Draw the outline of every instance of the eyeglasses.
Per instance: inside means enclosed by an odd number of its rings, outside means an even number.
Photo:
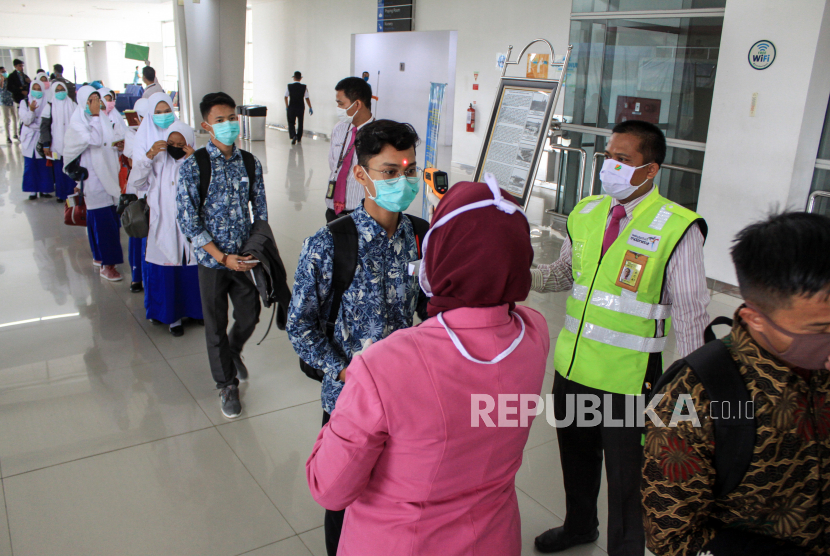
[[[416,183],[420,181],[423,175],[423,169],[416,167],[409,168],[402,173],[397,170],[393,170],[389,169],[385,170],[380,170],[367,167],[364,169],[374,171],[382,175],[384,180],[393,180],[402,176],[411,183]]]

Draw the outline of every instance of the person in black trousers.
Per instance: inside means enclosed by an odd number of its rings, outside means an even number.
[[[285,97],[287,112],[289,135],[292,141],[292,145],[301,142],[303,131],[303,124],[305,107],[303,102],[307,103],[309,108],[309,114],[313,116],[313,110],[311,105],[307,86],[300,82],[302,78],[301,72],[295,70],[293,78],[295,80],[287,86]]]

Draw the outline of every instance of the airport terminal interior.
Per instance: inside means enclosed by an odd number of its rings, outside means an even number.
[[[417,164],[446,171],[450,185],[479,178],[498,132],[494,119],[512,76],[539,94],[541,119],[527,122],[514,165],[498,181],[526,210],[535,265],[556,262],[567,234],[566,221],[580,198],[601,192],[600,173],[613,126],[629,119],[651,122],[665,134],[669,151],[655,182],[661,196],[706,218],[709,234],[704,248],[709,318],[731,317],[742,303],[728,252],[736,232],[776,207],[830,215],[830,1],[806,0],[795,10],[773,0],[535,0],[511,4],[489,0],[378,2],[369,0],[27,0],[24,7],[0,5],[0,63],[11,76],[15,59],[23,60],[26,76],[61,63],[64,77],[79,86],[99,80],[119,97],[115,109],[126,116],[148,85],[142,72],[147,60],[156,70],[157,87],[169,94],[177,118],[196,130],[196,148],[209,143],[197,105],[205,94],[224,90],[241,106],[266,108],[245,118],[236,146],[255,154],[262,166],[269,221],[291,287],[304,241],[325,225],[334,126],[338,123],[335,84],[368,71],[374,117],[410,122],[418,133]],[[268,325],[272,309],[266,309],[242,354],[251,377],[239,386],[242,414],[230,420],[223,413],[209,366],[204,324],[185,317],[181,337],[146,317],[145,292],[131,292],[128,235],[120,230],[122,281],[107,281],[93,261],[87,227],[65,225],[66,204],[23,191],[27,157],[23,142],[0,131],[0,493],[0,556],[110,555],[325,556],[324,510],[310,493],[305,467],[320,432],[321,384],[304,375],[286,331]],[[533,538],[564,522],[566,506],[557,432],[541,414],[533,422],[514,483],[521,520],[521,555],[538,555]],[[551,341],[540,395],[553,390],[555,345],[565,323],[569,291],[530,294],[522,304],[543,314]],[[295,70],[310,93],[300,142],[292,141],[285,109]],[[598,502],[599,538],[565,552],[582,556],[616,553],[607,538],[608,502],[604,470]],[[428,215],[427,184],[422,182],[408,214]],[[663,349],[663,368],[678,359],[673,331]],[[775,60],[752,59],[769,51]]]

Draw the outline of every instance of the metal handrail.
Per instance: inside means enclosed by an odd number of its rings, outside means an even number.
[[[812,213],[815,206],[816,200],[819,196],[820,197],[830,198],[830,192],[826,191],[814,191],[809,197],[806,210],[807,213]]]
[[[674,170],[701,175],[702,175],[702,170],[689,167],[670,164],[663,164],[659,167],[662,169]],[[593,195],[593,188],[595,181],[597,159],[601,157],[605,159],[605,154],[601,152],[595,152],[592,158],[592,166],[591,179],[589,189],[590,194]]]

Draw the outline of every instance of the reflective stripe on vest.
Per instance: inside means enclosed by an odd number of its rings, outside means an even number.
[[[556,342],[555,365],[557,372],[580,384],[606,391],[627,394],[641,394],[651,355],[661,353],[665,348],[670,327],[671,306],[661,304],[666,267],[676,246],[691,225],[701,219],[698,215],[663,198],[655,189],[635,207],[627,225],[605,254],[601,255],[602,241],[611,204],[610,196],[590,196],[574,208],[568,220],[568,232],[573,246],[572,253],[573,290],[568,300],[566,322]],[[636,293],[616,285],[628,250],[648,257]],[[663,335],[657,337],[662,321],[664,325]]]

